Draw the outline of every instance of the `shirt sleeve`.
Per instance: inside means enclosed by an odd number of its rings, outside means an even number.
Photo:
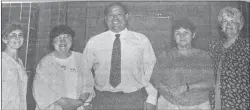
[[[38,65],[38,66],[36,69],[36,75],[34,79],[33,88],[33,94],[34,98],[36,101],[38,108],[43,109],[44,109],[51,106],[52,104],[60,98],[62,97],[63,92],[63,88],[59,86],[55,86],[55,84],[52,84],[53,79],[55,83],[60,81],[56,78],[50,75],[51,74],[56,74],[57,71],[53,69],[56,69],[46,61],[43,61],[46,59],[42,59]]]
[[[152,103],[150,104],[156,105],[157,95],[157,91],[150,82],[150,78],[152,74],[153,69],[156,61],[156,57],[155,56],[154,51],[149,40],[147,39],[144,40],[143,49],[143,55],[144,65],[144,69],[145,75],[144,80],[146,85],[145,88],[148,94],[148,95],[146,102],[148,103]]]
[[[16,102],[12,100],[16,98],[14,97],[19,97],[15,95],[17,94],[11,94],[11,92],[17,93],[18,88],[15,87],[17,86],[15,86],[17,82],[14,82],[17,80],[14,80],[17,75],[14,75],[14,73],[7,69],[9,68],[7,67],[5,62],[3,60],[2,65],[2,108],[5,109],[13,109],[14,103],[12,102]]]
[[[86,101],[86,102],[90,102],[92,99],[93,98],[95,97],[94,86],[94,77],[92,73],[92,70],[93,64],[95,61],[95,57],[93,51],[94,47],[92,47],[92,40],[90,39],[88,43],[86,45],[85,49],[83,51],[83,73],[89,77],[87,78],[92,80],[85,80],[89,82],[85,82],[89,84],[88,89],[84,89],[89,93],[91,93],[89,97]]]

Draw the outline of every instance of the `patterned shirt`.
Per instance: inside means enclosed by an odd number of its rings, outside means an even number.
[[[218,71],[219,63],[221,60],[221,74],[220,83],[221,83],[220,87],[221,105],[222,109],[248,109],[250,108],[249,103],[250,105],[250,98],[249,71],[249,61],[250,57],[249,46],[249,39],[244,38],[240,35],[235,42],[235,43],[230,46],[231,47],[225,48],[223,47],[223,43],[225,39],[213,41],[210,45],[209,48],[213,61],[216,71]],[[214,108],[215,102],[214,97],[215,99],[215,95],[212,91],[211,98],[211,104],[212,108]],[[214,75],[217,76],[217,74]]]

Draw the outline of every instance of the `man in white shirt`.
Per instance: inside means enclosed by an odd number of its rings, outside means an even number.
[[[138,109],[139,110],[145,109],[152,110],[156,109],[157,90],[152,86],[149,81],[156,61],[155,55],[152,47],[147,37],[140,33],[134,32],[127,29],[128,13],[125,6],[120,3],[114,3],[109,5],[108,5],[104,11],[105,16],[105,20],[109,30],[93,37],[89,40],[83,52],[85,63],[84,67],[86,71],[84,72],[91,72],[92,67],[94,70],[94,74],[96,94],[95,98],[92,100],[93,108],[95,109],[115,110],[119,109],[134,110]]]

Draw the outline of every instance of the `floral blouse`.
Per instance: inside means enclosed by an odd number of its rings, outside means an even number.
[[[215,68],[216,71],[218,71],[219,63],[221,60],[221,69],[220,86],[221,108],[222,109],[250,109],[250,90],[249,77],[250,73],[249,64],[250,56],[249,43],[249,39],[239,36],[235,42],[230,47],[226,48],[223,47],[224,38],[223,40],[218,40],[214,41],[210,44],[209,48],[213,61]],[[210,104],[211,102],[211,108],[214,109],[215,105],[215,92],[212,92],[211,97]],[[216,73],[215,71],[215,76],[217,77]]]

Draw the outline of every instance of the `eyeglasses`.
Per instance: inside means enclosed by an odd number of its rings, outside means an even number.
[[[189,32],[177,32],[179,31],[175,32],[175,35],[178,36],[185,36],[191,33]]]
[[[234,25],[238,23],[238,22],[234,20],[226,21],[228,20],[223,20],[222,23],[222,25]]]
[[[18,39],[23,38],[23,34],[22,33],[18,34],[11,33],[13,34],[10,34],[7,36],[11,38],[9,39]]]
[[[53,39],[57,41],[60,40],[70,40],[71,36],[72,35],[66,34],[62,35],[60,35],[54,38],[56,39]]]

